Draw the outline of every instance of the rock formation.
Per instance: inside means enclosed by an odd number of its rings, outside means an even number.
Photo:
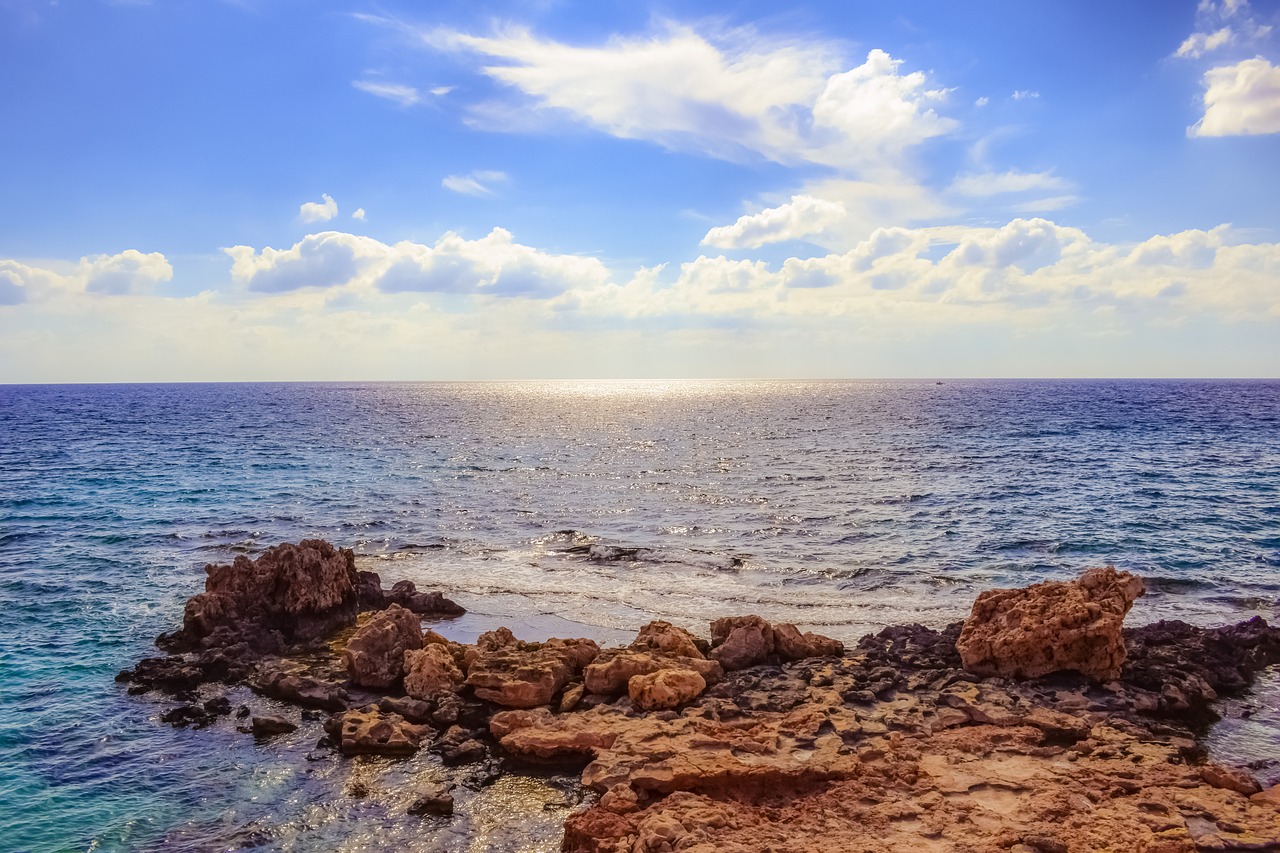
[[[1121,625],[1134,600],[1144,592],[1140,577],[1108,567],[1088,570],[1079,579],[1069,582],[1048,581],[1022,589],[995,589],[980,594],[956,644],[966,669],[977,674],[1026,678],[1068,669],[1106,681],[1118,677],[1126,656]]]
[[[553,696],[580,674],[585,666],[593,661],[599,653],[599,647],[594,641],[582,639],[551,639],[542,644],[517,641],[509,630],[483,634],[477,644],[478,651],[467,661],[467,684],[473,688],[476,697],[509,708],[530,708],[549,704]]]
[[[398,604],[392,604],[384,610],[377,612],[356,631],[348,641],[342,653],[353,683],[365,687],[388,688],[404,675],[405,652],[422,648],[422,630],[420,617]]]

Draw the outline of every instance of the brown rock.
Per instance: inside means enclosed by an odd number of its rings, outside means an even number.
[[[511,708],[530,708],[549,704],[556,693],[582,672],[583,668],[599,654],[599,646],[589,639],[551,639],[544,643],[524,643],[514,640],[508,630],[505,635],[498,633],[482,635],[470,660],[466,683],[474,688],[475,697]]]
[[[421,622],[419,616],[407,609],[396,604],[392,604],[384,610],[377,612],[354,633],[344,648],[343,656],[353,683],[366,687],[387,688],[403,676],[406,651],[420,649],[422,645]]]
[[[254,737],[266,737],[296,731],[298,725],[281,716],[275,715],[253,716],[249,724]]]
[[[264,669],[250,686],[254,691],[266,696],[302,706],[332,711],[339,711],[347,708],[348,694],[339,684],[291,672],[284,669]]]
[[[338,742],[340,750],[346,755],[361,754],[406,755],[416,752],[432,731],[431,727],[410,724],[397,714],[383,712],[375,707],[348,711],[333,716],[326,725],[326,730]]]
[[[1144,591],[1140,577],[1108,567],[1088,570],[1076,582],[1045,582],[1023,589],[993,589],[980,594],[956,644],[966,670],[979,674],[1023,678],[1042,675],[1061,670],[1072,670],[1106,681],[1119,676],[1126,654],[1121,625],[1133,601]]]
[[[1218,788],[1234,791],[1245,796],[1250,796],[1258,793],[1263,789],[1256,779],[1245,771],[1210,763],[1199,767],[1200,778],[1208,784]]]
[[[420,816],[430,815],[447,817],[452,815],[454,810],[454,798],[443,784],[436,782],[424,784],[420,789],[419,795],[407,810],[409,814]]]
[[[769,626],[766,630],[756,625],[744,625],[732,629],[719,645],[713,646],[710,656],[729,671],[738,670],[764,663],[772,650],[772,630]]]
[[[664,621],[652,621],[641,628],[635,640],[630,644],[630,648],[637,651],[648,651],[673,656],[701,659],[705,657],[698,648],[695,638],[690,632]]]
[[[583,672],[585,688],[590,693],[606,696],[615,696],[626,690],[630,681],[634,676],[647,674],[670,668],[690,669],[698,673],[709,685],[718,682],[723,676],[723,669],[718,661],[699,658],[683,657],[624,649],[612,649],[601,653]]]
[[[239,555],[231,565],[207,565],[205,592],[190,598],[186,605],[181,640],[189,646],[228,645],[246,640],[259,651],[270,651],[289,644],[314,641],[353,623],[358,609],[357,578],[352,550],[336,548],[323,540],[305,540],[296,545],[287,543],[269,549],[254,561]]]
[[[647,711],[673,709],[692,700],[701,694],[706,687],[706,680],[695,671],[687,669],[662,669],[652,673],[633,676],[628,682],[629,697],[636,706]]]
[[[812,657],[839,656],[844,654],[844,647],[841,642],[825,636],[810,632],[801,634],[794,624],[778,623],[773,626],[776,653],[785,660],[794,661]]]
[[[441,694],[458,692],[465,682],[465,677],[459,668],[447,645],[439,643],[429,643],[420,649],[410,649],[404,652],[404,689],[409,696],[424,700],[437,700]]]

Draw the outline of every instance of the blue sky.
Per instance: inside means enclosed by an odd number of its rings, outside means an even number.
[[[0,382],[169,380],[939,376],[1280,376],[1280,4],[1275,2],[801,3],[566,3],[177,2],[0,1],[0,269]]]

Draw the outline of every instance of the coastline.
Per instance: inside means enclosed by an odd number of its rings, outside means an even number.
[[[974,673],[959,664],[959,623],[943,631],[904,625],[864,637],[852,648],[754,618],[713,623],[710,643],[668,623],[653,623],[623,648],[603,649],[593,639],[540,642],[550,635],[574,636],[569,621],[548,614],[528,617],[512,636],[494,613],[411,618],[407,652],[388,640],[398,605],[375,597],[378,604],[326,645],[217,678],[189,677],[177,688],[163,667],[122,674],[135,693],[159,686],[179,696],[195,725],[218,724],[201,685],[214,681],[253,685],[254,691],[315,708],[280,724],[299,727],[274,736],[256,721],[285,706],[269,704],[242,711],[260,738],[325,736],[306,757],[318,767],[349,767],[345,796],[365,800],[372,791],[351,754],[387,752],[413,756],[410,765],[390,763],[375,784],[383,808],[447,812],[430,818],[433,833],[484,832],[484,816],[541,812],[544,836],[554,814],[567,823],[562,849],[572,851],[719,849],[814,849],[857,843],[863,849],[1039,850],[1105,849],[1050,835],[1041,801],[1084,796],[1062,815],[1096,814],[1073,831],[1094,839],[1118,833],[1152,851],[1208,849],[1210,835],[1226,844],[1280,843],[1280,803],[1243,769],[1206,762],[1203,746],[1217,697],[1239,695],[1263,665],[1280,659],[1280,634],[1257,620],[1217,631],[1170,623],[1125,630],[1125,676],[1102,679],[1055,671],[1024,679]],[[364,644],[373,636],[371,673],[430,657],[431,667],[367,677],[386,688],[355,684]],[[186,638],[183,665],[224,654],[227,642],[202,647]],[[758,648],[743,658],[731,646],[753,631]],[[1175,819],[1190,790],[1200,817]],[[623,695],[602,674],[624,668]],[[781,649],[782,629],[806,640]],[[1010,811],[1039,816],[1035,825],[1010,818]],[[568,781],[566,767],[582,773],[581,786]],[[881,792],[866,803],[871,778]]]

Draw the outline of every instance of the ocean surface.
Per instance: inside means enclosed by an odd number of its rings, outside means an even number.
[[[516,775],[463,798],[451,822],[406,817],[414,783],[441,773],[433,758],[308,761],[319,724],[262,744],[224,724],[196,732],[158,723],[170,701],[128,696],[112,677],[153,651],[154,635],[178,626],[184,600],[202,589],[205,565],[313,536],[355,549],[360,567],[443,591],[472,612],[437,629],[463,640],[503,623],[528,640],[554,635],[622,641],[651,618],[665,618],[704,634],[715,616],[753,612],[848,640],[891,623],[918,622],[937,627],[963,617],[980,590],[1074,576],[1081,568],[1109,563],[1144,575],[1149,591],[1130,613],[1130,625],[1171,617],[1207,625],[1280,615],[1280,383],[1267,381],[729,382],[0,386],[0,851],[392,850],[556,850],[563,816],[581,794],[558,776]],[[1246,702],[1256,722],[1228,719],[1213,741],[1223,755],[1280,759],[1275,674]]]

